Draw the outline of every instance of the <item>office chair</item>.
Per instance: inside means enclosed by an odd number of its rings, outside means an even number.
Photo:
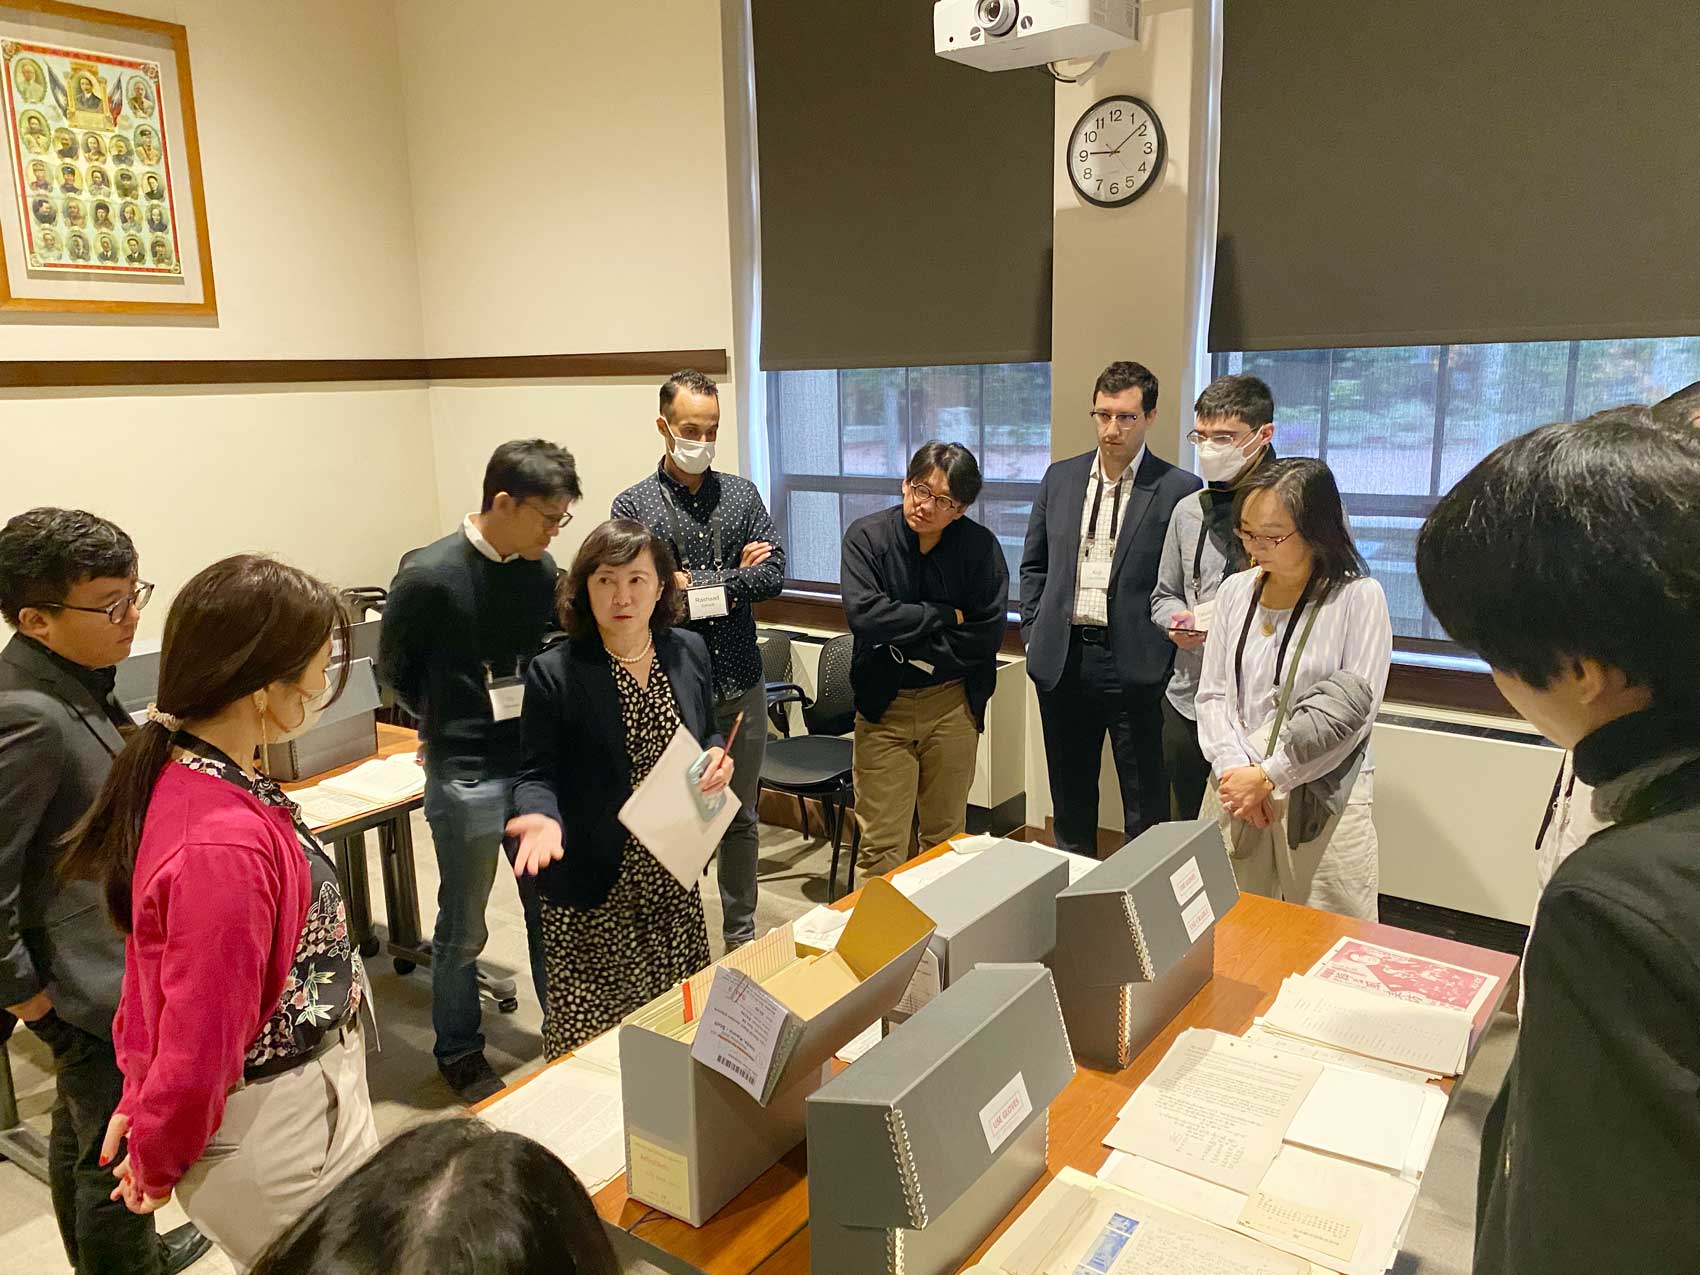
[[[837,899],[837,874],[845,822],[855,801],[852,776],[853,742],[844,736],[854,727],[855,711],[850,676],[852,637],[846,634],[829,640],[821,650],[816,698],[811,702],[798,691],[808,734],[768,742],[759,787],[795,795],[800,802],[809,797],[820,801],[834,841],[829,877],[829,896]],[[859,831],[853,820],[846,890],[854,889],[855,860],[859,849]]]

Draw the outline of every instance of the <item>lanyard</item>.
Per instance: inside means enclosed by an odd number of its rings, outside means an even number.
[[[1095,468],[1094,475],[1097,479],[1097,487],[1094,498],[1086,539],[1090,541],[1097,539],[1097,527],[1102,493],[1105,481],[1102,471]],[[1109,530],[1109,539],[1114,540],[1117,535],[1122,489],[1127,476],[1126,472],[1116,481]]]
[[[1210,533],[1208,522],[1202,526],[1195,552],[1192,573],[1193,595],[1193,601],[1197,601],[1200,597],[1201,587],[1201,577],[1202,555]],[[1227,568],[1224,563],[1224,573]]]
[[[1238,641],[1235,654],[1235,678],[1236,694],[1243,696],[1242,664],[1243,654],[1248,638],[1252,620],[1257,610],[1268,576],[1264,575],[1258,580]],[[1315,583],[1314,574],[1307,582],[1289,620],[1279,648],[1274,677],[1275,685],[1280,686],[1282,679],[1282,670],[1286,653],[1301,614],[1304,610]],[[1304,636],[1295,655],[1295,671],[1316,614],[1320,609],[1320,601],[1312,613],[1311,623],[1307,625]]]
[[[689,570],[682,522],[678,509],[665,481],[658,479],[658,484],[663,500],[667,507],[675,546],[682,570]],[[722,517],[721,504],[717,501],[714,509],[709,516],[709,527],[713,546],[714,570],[724,570],[724,558],[722,544]]]

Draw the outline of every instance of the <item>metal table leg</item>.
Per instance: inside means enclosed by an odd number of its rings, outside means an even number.
[[[363,957],[369,959],[379,953],[380,944],[373,931],[364,833],[356,833],[333,842],[336,865],[344,898],[351,939]]]
[[[0,1157],[10,1160],[32,1176],[44,1183],[48,1182],[48,1151],[46,1140],[22,1121],[17,1105],[13,1078],[6,1044],[0,1041]]]

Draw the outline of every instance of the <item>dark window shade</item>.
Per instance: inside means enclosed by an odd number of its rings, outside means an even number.
[[[1054,87],[1042,69],[989,73],[945,62],[932,53],[932,5],[924,0],[881,0],[877,3],[817,3],[810,0],[752,0],[760,187],[762,321],[760,363],[767,371],[1049,361],[1050,355]]]
[[[1700,7],[1694,0],[1644,0],[1609,6],[1594,0],[1225,0],[1219,245],[1209,347],[1223,351],[1675,336],[1700,332],[1700,254],[1695,251],[1696,209],[1700,209],[1700,137],[1694,102]]]

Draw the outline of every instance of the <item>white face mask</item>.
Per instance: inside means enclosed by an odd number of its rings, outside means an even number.
[[[1243,445],[1225,441],[1218,442],[1208,441],[1197,446],[1199,472],[1206,482],[1227,482],[1239,476],[1263,448],[1261,440],[1250,454],[1243,450]],[[1250,437],[1255,440],[1259,436],[1255,434]]]
[[[281,733],[268,739],[267,743],[282,743],[297,739],[309,732],[318,724],[334,695],[335,685],[327,670],[325,687],[322,691],[305,697],[302,702],[302,717],[299,723],[291,727],[283,727],[274,715],[272,719],[281,729]]]
[[[673,462],[684,472],[693,475],[704,473],[711,466],[715,453],[715,443],[689,440],[680,438],[670,432]]]

